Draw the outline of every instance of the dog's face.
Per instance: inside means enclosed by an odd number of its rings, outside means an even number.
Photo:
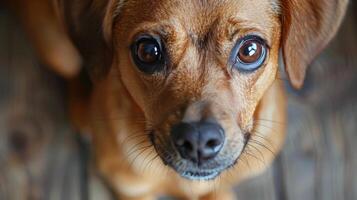
[[[348,0],[331,1],[325,0],[291,0],[287,1],[273,0],[226,0],[222,1],[206,0],[189,1],[173,0],[109,0],[97,2],[100,9],[106,4],[106,12],[99,12],[98,16],[104,16],[103,31],[106,41],[110,46],[111,54],[113,58],[110,74],[120,81],[126,95],[145,120],[145,125],[139,131],[144,136],[149,135],[145,139],[164,163],[174,169],[179,175],[192,180],[204,180],[213,179],[226,169],[234,165],[252,141],[252,136],[260,137],[256,130],[260,128],[258,122],[259,111],[270,106],[259,102],[277,77],[279,50],[282,50],[288,76],[293,86],[297,88],[301,87],[307,66],[312,60],[326,45],[335,33],[341,21]],[[122,146],[136,146],[143,143],[142,138],[132,137],[136,142]],[[121,138],[130,137],[130,132],[121,131]],[[99,47],[97,54],[102,51]],[[87,42],[84,47],[91,43]]]
[[[146,1],[142,0],[129,2],[121,8],[120,18],[113,33],[113,39],[116,46],[118,59],[117,67],[123,84],[134,101],[144,114],[151,141],[164,163],[176,170],[181,176],[191,179],[212,179],[222,171],[235,164],[249,140],[250,135],[254,130],[254,115],[259,101],[275,79],[278,67],[278,54],[280,46],[280,33],[279,8],[270,0],[238,1],[234,0],[218,1]],[[135,9],[143,6],[147,5],[145,9]]]

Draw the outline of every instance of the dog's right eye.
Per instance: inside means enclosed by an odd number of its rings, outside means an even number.
[[[163,57],[161,44],[159,40],[155,38],[148,36],[141,36],[132,46],[132,55],[133,59],[139,70],[143,72],[148,74],[152,74],[154,73],[162,70],[164,65],[164,61]]]
[[[231,57],[231,61],[233,65],[234,68],[243,71],[247,72],[256,70],[257,69],[262,66],[265,61],[268,52],[268,48],[264,40],[257,36],[249,35],[245,37],[239,40],[239,41],[233,49]]]

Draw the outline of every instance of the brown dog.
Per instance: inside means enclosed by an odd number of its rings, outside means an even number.
[[[337,31],[345,12],[347,0],[150,0],[56,0],[50,3],[45,0],[39,0],[33,4],[42,6],[23,7],[30,2],[12,1],[23,17],[40,55],[47,63],[61,73],[69,76],[76,72],[80,62],[77,55],[70,44],[58,41],[68,41],[66,31],[82,56],[82,60],[94,83],[89,99],[79,97],[78,85],[72,85],[71,111],[74,122],[83,132],[89,132],[93,140],[97,166],[104,177],[122,199],[153,199],[163,194],[192,199],[233,199],[234,195],[230,191],[231,185],[260,172],[266,168],[280,149],[284,140],[285,108],[284,90],[278,78],[279,52],[282,48],[286,71],[293,86],[298,89],[302,86],[306,68],[312,60],[328,43]],[[43,18],[48,20],[39,26],[36,21]],[[50,21],[63,27],[47,26]],[[41,38],[53,38],[41,44]],[[60,49],[53,48],[56,44],[63,45]],[[50,27],[45,33],[40,27]],[[42,11],[46,8],[57,12]]]

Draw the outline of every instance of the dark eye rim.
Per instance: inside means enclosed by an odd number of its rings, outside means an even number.
[[[260,36],[254,35],[247,35],[247,36],[240,38],[232,50],[231,55],[229,59],[232,67],[234,69],[236,69],[242,72],[252,72],[258,69],[262,66],[263,66],[265,62],[268,55],[269,47],[264,39],[263,40]],[[240,60],[238,56],[240,48],[248,41],[255,41],[262,45],[262,53],[260,57],[257,61],[258,62],[250,63],[246,63]]]
[[[162,44],[160,37],[151,35],[144,34],[142,35],[137,36],[135,40],[130,47],[131,51],[131,57],[138,69],[146,74],[153,74],[159,72],[163,70],[166,62],[165,61],[165,56],[166,58],[164,46]],[[160,52],[160,58],[157,62],[149,63],[142,62],[139,58],[138,51],[139,43],[145,41],[153,41],[157,44],[158,44]]]

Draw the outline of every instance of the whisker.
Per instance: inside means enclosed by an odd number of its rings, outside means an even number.
[[[258,149],[260,148],[258,148],[253,145],[254,143],[253,144],[249,144],[249,149],[251,147],[256,151],[257,151],[262,158],[262,161],[263,159],[265,163],[264,154]]]
[[[256,160],[260,162],[266,166],[266,165],[265,161],[264,161],[260,159],[256,156],[254,155],[256,154],[250,153],[248,150],[246,153],[247,155],[252,157],[256,159]]]
[[[247,159],[244,155],[242,156],[241,154],[241,157],[238,162],[237,165],[241,164],[240,163],[244,164],[247,168],[251,169],[251,166],[248,164]],[[233,166],[233,168],[236,168],[236,166]],[[240,161],[242,162],[239,162]]]
[[[138,157],[143,154],[143,153],[149,149],[151,149],[149,148],[153,145],[150,144],[150,145],[142,147],[140,151],[134,158],[130,163],[130,164],[128,165],[132,167]]]
[[[272,155],[275,155],[275,151],[274,151],[264,144],[256,140],[253,139],[249,140],[253,143],[258,145],[264,148],[269,151]]]
[[[273,127],[268,126],[264,124],[257,122],[255,122],[255,125],[259,126],[256,128],[265,128],[270,131],[277,132],[275,128]]]
[[[267,136],[265,136],[258,131],[256,129],[253,133],[252,135],[251,133],[251,139],[255,140],[255,138],[257,138],[256,142],[258,139],[261,139],[265,141],[270,145],[272,146],[275,144],[269,139],[265,137]]]
[[[264,122],[278,123],[276,124],[286,125],[286,123],[282,122],[269,119],[259,118],[260,119],[255,119],[255,121],[264,121],[262,122],[266,121]]]
[[[148,155],[143,159],[145,160],[143,160],[141,165],[145,165],[143,169],[142,168],[142,173],[145,173],[145,171],[149,163],[149,162],[146,162],[147,159],[152,155],[154,151],[152,147],[151,150]],[[148,160],[150,161],[152,159]],[[155,158],[155,153],[154,156]]]
[[[153,155],[155,156],[150,160],[148,165],[149,169],[152,167],[152,163],[156,160],[155,159],[159,158],[159,155],[157,153]]]
[[[141,133],[137,133],[139,134],[130,135],[127,137],[120,143],[121,145],[127,142],[129,142],[134,139],[137,139],[143,137],[147,137],[151,135],[149,134]]]
[[[133,152],[134,150],[134,153],[137,149],[136,148],[143,144],[147,142],[147,141],[148,140],[144,139],[140,141],[134,145],[127,151],[127,155],[130,156]]]

